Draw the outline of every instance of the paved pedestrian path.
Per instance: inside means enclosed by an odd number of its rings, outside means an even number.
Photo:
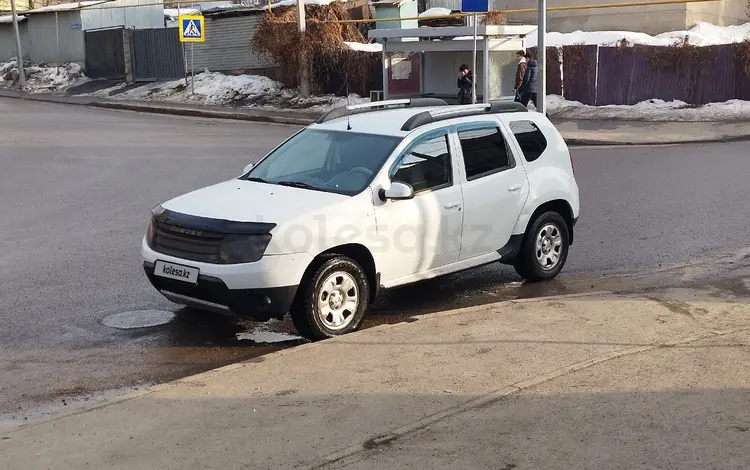
[[[131,394],[82,412],[21,428],[0,436],[0,468],[11,470],[87,468],[107,469],[302,468],[568,469],[634,468],[745,469],[750,451],[750,411],[750,303],[719,291],[693,291],[677,289],[642,296],[600,294],[509,302],[423,316],[401,324],[373,328],[335,339],[301,346]]]

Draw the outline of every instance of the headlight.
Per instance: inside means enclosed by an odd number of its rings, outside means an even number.
[[[271,239],[271,234],[266,234],[262,235],[229,235],[222,244],[220,250],[220,257],[223,263],[229,264],[248,263],[259,261],[262,257]]]

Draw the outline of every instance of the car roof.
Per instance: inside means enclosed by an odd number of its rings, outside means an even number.
[[[403,137],[409,134],[412,130],[402,130],[402,126],[411,118],[421,113],[433,111],[451,111],[465,110],[467,106],[451,105],[444,106],[428,106],[375,109],[334,118],[321,123],[315,123],[309,126],[312,129],[345,131],[392,136]],[[457,114],[455,118],[469,121],[473,118],[480,120],[486,119],[487,115],[494,115],[484,112],[468,115]],[[528,117],[528,112],[511,113],[503,112],[504,115],[511,114],[515,115],[520,114]],[[481,106],[482,102],[476,104]]]
[[[348,130],[356,132],[403,137],[409,133],[408,131],[402,131],[401,128],[408,119],[421,112],[447,108],[444,106],[437,106],[433,107],[405,108],[374,110],[368,112],[339,117],[319,124],[312,124],[311,128],[331,130]]]

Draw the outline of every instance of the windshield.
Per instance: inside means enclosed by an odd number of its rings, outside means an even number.
[[[288,140],[255,166],[242,179],[350,195],[358,194],[367,187],[388,157],[402,139],[398,137],[367,134],[345,131],[334,131],[314,129],[305,129]]]

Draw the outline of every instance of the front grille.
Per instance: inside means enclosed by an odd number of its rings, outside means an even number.
[[[188,260],[210,263],[221,263],[220,249],[226,235],[220,233],[202,230],[190,229],[154,219],[153,223],[154,234],[153,249],[158,252]]]

